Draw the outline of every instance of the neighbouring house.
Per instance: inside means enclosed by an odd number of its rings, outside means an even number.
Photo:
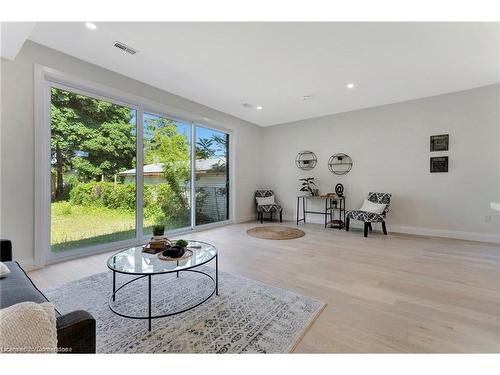
[[[195,187],[199,199],[197,199],[197,211],[202,213],[213,220],[226,220],[227,216],[228,206],[227,184],[228,176],[226,158],[220,157],[216,158],[196,160],[195,167]],[[144,184],[154,185],[166,182],[162,175],[163,173],[163,163],[146,164],[143,168]],[[135,183],[136,168],[120,172],[115,177],[115,181],[119,178],[123,178],[123,183]]]

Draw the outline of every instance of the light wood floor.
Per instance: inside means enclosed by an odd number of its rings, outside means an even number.
[[[276,241],[256,239],[245,234],[247,229],[261,224],[245,223],[192,234],[189,238],[209,241],[219,248],[221,270],[235,273],[322,300],[328,305],[296,348],[296,352],[500,352],[500,246],[495,244],[393,234],[385,236],[375,230],[367,239],[358,231],[345,232],[334,229],[324,229],[321,225],[309,224],[300,227],[306,231],[306,236],[296,240]],[[107,270],[105,264],[110,252],[57,264],[29,273],[35,282],[41,289]]]

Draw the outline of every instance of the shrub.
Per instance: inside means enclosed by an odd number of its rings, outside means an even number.
[[[111,182],[90,182],[79,184],[72,189],[70,193],[70,202],[73,204],[87,206],[94,205],[117,209],[123,209],[131,211],[135,211],[135,185],[131,184],[115,184]]]
[[[69,174],[64,176],[63,192],[59,200],[64,201],[68,201],[69,197],[71,191],[75,186],[79,184],[78,178],[74,175],[73,174]]]
[[[72,205],[93,206],[98,206],[116,209],[121,209],[133,212],[135,211],[136,191],[134,184],[115,184],[112,182],[94,182],[82,183],[75,185],[69,194],[70,201]],[[144,185],[144,194],[143,201],[145,218],[157,223],[162,223],[171,224],[185,221],[189,219],[189,207],[185,207],[167,183],[152,185]]]
[[[145,218],[157,223],[162,222],[166,222],[167,218],[161,207],[159,205],[149,204],[144,207],[144,216]]]
[[[66,216],[71,214],[72,212],[71,204],[68,202],[62,202],[61,210],[61,214]]]
[[[76,185],[70,192],[69,196],[70,198],[70,202],[75,205],[90,206],[88,205],[96,204],[96,198],[95,191],[92,191],[95,183],[84,183]]]
[[[68,202],[58,202],[56,203],[55,203],[51,206],[52,214],[57,216],[60,215],[67,216],[72,214],[72,208],[73,206]]]

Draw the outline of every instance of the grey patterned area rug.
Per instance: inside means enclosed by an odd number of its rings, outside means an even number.
[[[62,314],[77,309],[87,310],[95,317],[97,325],[97,353],[287,353],[291,351],[323,308],[324,303],[298,294],[226,272],[219,272],[219,296],[214,296],[203,304],[190,311],[174,316],[152,320],[152,331],[148,333],[147,320],[122,318],[109,310],[108,301],[112,286],[112,271],[98,274],[47,290],[45,294]],[[172,275],[156,275],[152,277],[152,303],[153,315],[196,304],[210,293],[212,286],[208,278],[189,272],[181,272],[179,279]],[[129,314],[147,315],[147,277],[126,286],[118,292],[114,307]],[[117,274],[117,287],[132,278],[127,275]],[[204,267],[204,271],[213,273],[212,268]]]

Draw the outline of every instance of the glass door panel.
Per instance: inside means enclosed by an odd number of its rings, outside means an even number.
[[[140,107],[123,105],[110,99],[103,98],[55,84],[50,89],[50,105],[51,155],[50,258],[59,258],[69,251],[90,251],[104,249],[107,245],[126,240],[139,240],[152,234],[153,224],[164,224],[167,231],[226,221],[229,217],[229,174],[228,155],[229,135],[223,132],[151,113],[140,112]],[[137,149],[137,118],[142,118],[143,149]],[[142,179],[137,172],[137,155],[142,161]],[[137,194],[142,195],[142,207],[137,206]],[[142,228],[135,228],[142,220]],[[197,209],[192,212],[193,203]]]
[[[50,94],[51,164],[51,202],[50,257],[72,250],[136,238],[136,178],[127,179],[120,177],[124,172],[135,168],[136,158],[136,126],[137,110],[103,100],[52,87]]]
[[[198,126],[196,126],[195,131],[195,197],[196,201],[195,224],[200,225],[224,221],[229,219],[229,174],[228,155],[229,135],[223,132]]]
[[[153,114],[143,113],[143,132],[144,154],[143,177],[143,232],[146,237],[152,234],[152,226],[156,224],[164,224],[167,230],[191,227],[191,124],[163,117]]]

